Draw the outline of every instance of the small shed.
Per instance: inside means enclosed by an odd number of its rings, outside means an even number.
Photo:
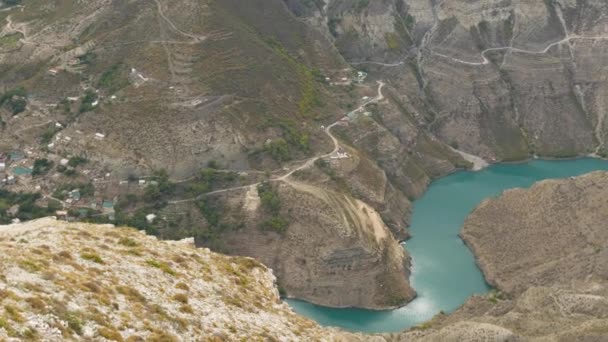
[[[104,200],[102,206],[103,210],[106,211],[113,211],[114,209],[114,202],[110,200]]]

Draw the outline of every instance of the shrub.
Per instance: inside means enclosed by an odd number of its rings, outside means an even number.
[[[126,237],[123,237],[119,239],[118,243],[125,246],[130,247],[135,247],[139,245],[136,241],[130,238]]]
[[[132,301],[141,302],[139,303],[144,303],[146,302],[146,298],[140,293],[136,289],[126,286],[118,286],[116,289],[118,293],[122,294],[123,295],[128,299]]]
[[[265,230],[269,230],[282,234],[286,231],[288,226],[289,226],[289,222],[285,219],[281,217],[277,217],[275,216],[267,220],[262,223],[262,228]]]
[[[85,95],[82,101],[79,110],[80,114],[81,113],[87,112],[92,110],[95,108],[93,104],[98,98],[97,94],[92,90],[88,89],[87,91],[86,89]]]
[[[80,335],[82,334],[82,328],[83,324],[77,313],[68,313],[65,318],[65,320],[68,324],[68,327],[77,334]]]
[[[119,63],[115,64],[103,73],[100,78],[98,83],[98,87],[104,89],[109,93],[113,93],[129,85],[129,82],[126,76],[126,68],[123,64]]]
[[[115,330],[104,327],[99,327],[98,329],[99,335],[103,337],[108,340],[121,342],[124,340],[123,339],[120,333]]]
[[[10,305],[5,305],[5,310],[11,319],[16,322],[24,322],[25,320],[21,314],[20,310],[14,306]]]
[[[26,109],[27,103],[26,98],[27,94],[24,88],[19,87],[8,91],[1,96],[0,97],[0,106],[6,104],[14,115],[16,115],[22,112]]]
[[[74,168],[75,168],[81,165],[88,163],[88,159],[86,157],[80,156],[73,156],[75,157],[70,158],[68,164],[70,166]]]
[[[193,308],[189,305],[185,304],[187,305],[183,305],[180,307],[180,311],[184,313],[193,314],[194,312]]]
[[[289,147],[287,143],[284,139],[280,138],[271,141],[265,145],[265,150],[275,161],[282,162],[291,160],[291,153]]]
[[[42,175],[43,175],[49,172],[53,165],[53,162],[52,162],[47,159],[36,159],[34,163],[32,174],[33,176]]]
[[[104,262],[100,256],[94,253],[90,252],[85,252],[80,255],[82,259],[94,262],[100,264],[104,264]]]
[[[188,285],[182,282],[180,282],[175,285],[175,288],[183,290],[188,291],[189,289]]]
[[[285,232],[289,225],[288,221],[280,216],[281,203],[278,191],[273,188],[271,184],[266,182],[259,185],[258,190],[259,196],[261,200],[262,207],[271,217],[263,222],[260,227],[264,230],[274,231],[281,234]]]
[[[154,260],[147,260],[146,263],[150,266],[157,268],[161,270],[165,273],[172,275],[176,275],[176,273],[167,263],[161,262]]]
[[[173,299],[183,304],[188,304],[188,297],[187,295],[182,293],[178,293],[173,296]]]
[[[265,182],[258,186],[258,190],[259,196],[261,200],[262,206],[272,214],[278,214],[281,208],[281,204],[278,192],[274,189],[270,183]]]

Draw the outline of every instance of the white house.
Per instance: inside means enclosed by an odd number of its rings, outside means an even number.
[[[148,214],[146,217],[147,222],[149,223],[153,223],[157,216],[154,214]]]

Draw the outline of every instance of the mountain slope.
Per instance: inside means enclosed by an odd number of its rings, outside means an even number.
[[[84,224],[71,224],[51,219],[43,219],[23,224],[0,226],[3,312],[1,318],[0,334],[5,338],[40,340],[80,340],[85,339],[123,341],[182,341],[260,339],[284,340],[333,338],[337,332],[321,329],[312,322],[296,316],[279,298],[271,271],[252,259],[226,257],[201,249],[195,249],[192,241],[163,242],[132,229]]]
[[[604,152],[605,71],[602,64],[607,32],[606,5],[601,1],[410,1],[298,0],[120,1],[32,0],[11,8],[3,1],[0,10],[0,156],[24,156],[9,163],[5,173],[18,176],[0,209],[1,220],[38,217],[65,210],[70,219],[133,225],[167,240],[195,236],[196,244],[229,254],[256,257],[274,269],[286,295],[327,305],[388,308],[404,304],[415,294],[408,281],[409,258],[397,242],[407,239],[411,201],[422,195],[432,180],[471,165],[466,159],[478,160],[459,150],[493,161],[521,160],[534,155],[561,157]],[[40,194],[18,197],[19,192]]]

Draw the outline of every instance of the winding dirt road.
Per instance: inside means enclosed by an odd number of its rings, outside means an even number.
[[[331,152],[327,153],[304,160],[301,165],[290,170],[285,174],[278,177],[272,178],[267,182],[282,182],[287,181],[290,176],[297,172],[308,168],[312,166],[316,160],[329,157],[332,155],[337,153],[340,148],[339,140],[331,132],[332,128],[339,124],[344,118],[344,116],[337,121],[328,126],[323,131],[329,136],[333,143],[334,147]],[[174,201],[169,201],[168,204],[181,204],[195,201],[206,196],[216,194],[239,190],[248,189],[262,184],[262,182],[253,183],[253,184],[218,190],[202,194],[194,198]],[[386,84],[380,81],[378,84],[377,96],[367,101],[354,110],[346,114],[346,116],[352,113],[363,110],[368,105],[372,103],[376,103],[383,100],[384,98],[382,90]]]
[[[543,49],[541,50],[528,50],[511,47],[500,47],[490,48],[486,49],[481,52],[481,56],[483,60],[480,62],[473,62],[467,61],[452,57],[432,51],[433,54],[442,57],[450,59],[453,61],[463,64],[478,66],[490,64],[490,60],[486,56],[487,52],[498,51],[507,51],[518,52],[526,54],[533,54],[535,55],[546,54],[552,47],[566,43],[568,43],[573,40],[608,40],[608,36],[589,37],[579,36],[571,36],[563,39],[559,41],[552,43]]]

